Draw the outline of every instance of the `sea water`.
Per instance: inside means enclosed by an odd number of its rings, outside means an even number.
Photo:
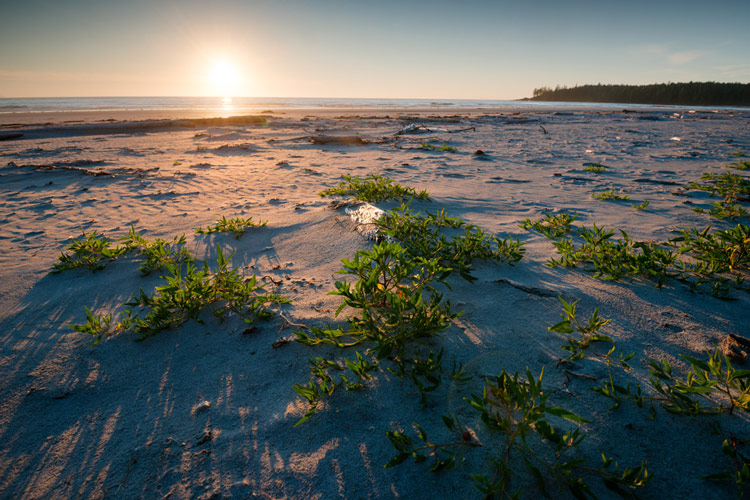
[[[629,104],[603,103],[550,102],[511,100],[465,100],[399,99],[327,98],[260,98],[238,97],[231,98],[211,97],[65,97],[63,98],[0,98],[0,114],[47,112],[84,111],[108,111],[209,110],[221,109],[235,111],[257,112],[269,109],[297,109],[354,108],[360,109],[429,108],[444,110],[452,108],[484,108],[496,110],[511,109],[540,109],[579,108],[607,110],[628,108],[647,109],[699,109],[695,107],[640,105]]]

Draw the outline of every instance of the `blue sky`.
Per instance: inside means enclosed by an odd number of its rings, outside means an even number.
[[[308,0],[245,1],[73,0],[62,1],[0,0],[0,96],[219,95],[278,97],[356,97],[470,99],[510,99],[530,96],[535,87],[592,83],[621,83],[640,84],[673,81],[719,81],[750,82],[750,1],[521,1],[356,1]]]

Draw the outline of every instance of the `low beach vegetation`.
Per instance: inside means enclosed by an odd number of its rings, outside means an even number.
[[[457,148],[448,145],[444,142],[440,145],[435,144],[427,142],[422,142],[417,148],[430,151],[445,152],[458,152]]]
[[[114,334],[132,332],[138,334],[138,340],[142,340],[166,329],[178,327],[190,318],[201,322],[199,315],[209,306],[214,306],[213,312],[222,321],[231,312],[249,323],[270,317],[274,314],[267,308],[268,304],[279,304],[289,302],[284,296],[264,291],[264,285],[258,284],[256,275],[246,278],[240,275],[237,268],[229,268],[230,256],[226,256],[217,244],[217,259],[215,271],[206,262],[201,270],[191,263],[166,265],[167,275],[163,276],[164,284],[155,287],[152,294],[147,294],[142,290],[123,305],[115,323],[112,315],[96,316],[86,307],[86,322],[82,324],[70,324],[72,330],[92,335],[95,344]]]
[[[640,211],[644,211],[650,204],[651,203],[647,200],[645,200],[639,204],[636,204],[632,205],[633,208]]]
[[[597,200],[602,201],[626,201],[630,199],[628,196],[618,194],[616,188],[610,189],[602,192],[596,193],[597,192],[592,193],[592,197]]]
[[[254,221],[252,217],[245,218],[241,217],[229,218],[229,219],[221,215],[214,226],[208,225],[205,229],[200,227],[194,232],[197,234],[209,234],[221,232],[229,232],[234,233],[235,238],[238,239],[250,228],[255,227],[262,227],[267,225],[267,221]]]
[[[519,225],[522,229],[530,230],[532,229],[546,236],[551,239],[559,238],[568,234],[571,230],[571,224],[579,217],[575,214],[561,213],[554,215],[547,213],[540,219],[536,221],[532,221],[528,218],[522,221]]]
[[[404,200],[409,199],[430,200],[428,192],[423,190],[418,193],[414,188],[401,186],[390,179],[376,174],[371,174],[364,178],[343,174],[343,179],[337,187],[327,189],[319,193],[320,197],[331,196],[350,196],[360,201],[376,203],[391,200]]]
[[[725,166],[727,168],[744,171],[749,170],[750,170],[750,161],[740,161]]]
[[[88,233],[82,230],[82,236],[68,244],[67,249],[70,253],[62,252],[59,258],[59,262],[53,266],[53,272],[60,272],[66,270],[81,268],[86,268],[92,271],[97,271],[106,267],[106,263],[125,253],[127,250],[122,247],[113,246],[113,242],[110,239],[94,230]]]
[[[410,380],[418,389],[423,405],[427,403],[427,395],[438,388],[446,376],[458,383],[468,380],[462,366],[454,362],[450,371],[443,367],[443,351],[425,347],[425,343],[445,330],[461,313],[453,310],[449,301],[443,298],[444,289],[451,289],[447,280],[453,272],[469,281],[476,279],[469,273],[474,260],[519,261],[524,253],[521,242],[501,239],[459,218],[448,216],[444,210],[423,215],[409,208],[411,201],[385,214],[377,223],[384,233],[384,239],[370,250],[358,251],[352,260],[343,259],[341,273],[353,276],[356,281],[336,281],[336,290],[330,294],[343,297],[335,316],[346,310],[357,311],[346,320],[346,327],[313,327],[295,332],[297,341],[311,346],[324,344],[343,349],[358,347],[353,356],[341,361],[322,362],[318,357],[310,360],[311,380],[305,384],[296,384],[293,389],[308,402],[309,408],[297,425],[309,419],[316,411],[323,396],[331,396],[338,386],[348,390],[359,388],[386,359],[389,363],[385,368],[391,373]]]
[[[546,497],[566,489],[576,498],[596,498],[589,483],[590,479],[599,479],[604,487],[623,498],[636,498],[638,489],[649,483],[651,477],[645,459],[636,467],[620,468],[613,458],[601,453],[601,463],[593,463],[577,454],[576,449],[587,436],[581,425],[590,425],[594,423],[550,402],[550,392],[543,388],[544,369],[536,379],[527,366],[524,377],[517,372],[511,374],[502,369],[499,376],[487,378],[481,395],[474,394],[463,399],[471,409],[479,413],[480,422],[488,432],[486,442],[479,442],[475,433],[462,424],[457,414],[443,415],[442,420],[454,438],[440,443],[431,442],[421,425],[414,423],[416,437],[402,431],[386,431],[386,436],[397,452],[384,467],[394,467],[413,457],[417,464],[431,462],[429,470],[438,471],[463,465],[463,458],[470,448],[487,448],[488,459],[486,465],[489,472],[470,474],[474,485],[486,499],[521,498],[529,488],[519,483],[524,468],[535,482],[537,493]],[[576,330],[582,334],[583,341],[565,347],[582,354],[589,342],[600,341],[612,342],[610,337],[596,332],[610,321],[602,319],[596,310],[585,324],[576,319],[576,303],[563,302],[563,321],[551,327],[553,331],[569,334]],[[570,358],[580,359],[584,356],[574,355]]]
[[[600,163],[602,162],[598,162],[594,163],[590,163],[584,164],[583,172],[587,172],[600,173],[605,171],[608,167],[605,166]]]

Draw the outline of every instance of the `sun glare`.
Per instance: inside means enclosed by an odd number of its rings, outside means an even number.
[[[227,60],[219,60],[214,63],[210,71],[209,78],[212,93],[217,96],[229,98],[236,95],[239,89],[239,73],[236,66]]]

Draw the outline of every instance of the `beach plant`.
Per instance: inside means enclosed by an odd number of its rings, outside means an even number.
[[[142,340],[166,329],[178,327],[191,318],[201,323],[200,315],[207,306],[214,305],[213,313],[222,321],[231,313],[241,317],[247,324],[259,319],[267,319],[274,314],[266,307],[270,304],[289,303],[288,299],[278,294],[265,292],[264,285],[258,284],[256,275],[246,278],[239,275],[238,268],[229,268],[230,256],[226,256],[217,244],[217,269],[212,271],[206,262],[201,270],[190,262],[185,265],[166,264],[167,275],[161,277],[166,283],[155,287],[151,296],[142,290],[124,304],[115,327],[111,327],[114,320],[111,315],[97,317],[87,308],[87,321],[83,324],[70,324],[72,330],[90,334],[95,337],[95,344],[107,334],[130,332],[139,334],[138,340]]]
[[[235,238],[238,239],[251,227],[262,227],[267,225],[267,221],[254,221],[252,217],[245,218],[241,217],[237,217],[228,219],[223,215],[218,218],[217,222],[214,226],[208,225],[205,229],[200,227],[194,232],[197,234],[210,234],[220,232],[230,232],[234,233]]]
[[[637,210],[643,211],[649,206],[650,202],[647,200],[646,200],[641,203],[636,205],[634,205],[631,206]]]
[[[711,474],[703,477],[702,479],[715,481],[722,480],[730,480],[734,482],[738,490],[738,500],[742,500],[750,482],[750,455],[744,454],[741,450],[750,444],[750,440],[744,439],[733,435],[722,442],[722,452],[730,462],[730,468],[718,473]]]
[[[723,198],[728,202],[732,200],[736,200],[744,196],[750,195],[750,179],[740,175],[728,172],[722,174],[718,174],[707,172],[700,177],[703,183],[695,182],[690,182],[687,187],[691,189],[704,191],[709,193],[713,196],[718,196]]]
[[[154,271],[160,271],[168,265],[179,265],[183,263],[191,262],[196,259],[186,247],[186,239],[185,234],[174,238],[171,242],[158,238],[151,240],[145,238],[135,230],[135,227],[131,225],[128,236],[120,239],[125,253],[136,252],[143,256],[145,260],[141,265],[139,269],[143,275],[147,275]]]
[[[432,151],[445,152],[458,152],[457,148],[447,145],[444,141],[441,146],[426,142],[423,142],[417,147],[420,149]]]
[[[656,281],[658,287],[663,286],[667,279],[676,275],[672,268],[677,260],[677,255],[666,246],[651,242],[639,242],[631,239],[625,231],[620,230],[622,238],[613,240],[614,230],[606,230],[593,223],[592,228],[580,227],[579,234],[584,242],[579,246],[574,243],[572,239],[560,239],[552,242],[561,256],[557,259],[550,259],[548,263],[551,267],[563,266],[574,267],[582,263],[592,264],[594,277],[616,281],[628,276],[638,276]]]
[[[732,228],[711,233],[711,225],[702,230],[692,229],[679,231],[677,236],[669,240],[669,243],[679,248],[680,253],[689,255],[698,262],[691,266],[694,273],[706,275],[736,271],[750,268],[750,226],[743,224],[739,224]]]
[[[322,197],[329,196],[351,196],[358,200],[373,203],[390,200],[400,200],[416,198],[422,200],[430,201],[429,194],[425,190],[418,192],[413,188],[401,186],[390,179],[376,174],[371,174],[364,178],[343,174],[343,179],[337,187],[331,188],[323,191],[318,194]]]
[[[692,210],[698,213],[707,213],[713,217],[722,220],[735,220],[744,216],[747,215],[747,211],[738,203],[730,203],[723,201],[718,201],[711,204],[711,208],[707,211],[700,207],[696,207]]]
[[[500,498],[520,498],[523,490],[512,482],[517,475],[519,466],[527,469],[535,480],[540,493],[547,498],[555,487],[558,493],[565,487],[577,498],[595,498],[586,480],[590,477],[598,477],[608,489],[625,498],[635,497],[636,490],[647,483],[651,479],[645,460],[637,467],[620,469],[613,459],[602,453],[602,464],[594,465],[574,452],[587,435],[577,424],[592,423],[566,409],[548,403],[549,394],[542,389],[543,370],[536,380],[527,367],[525,381],[517,372],[512,375],[503,370],[499,376],[487,380],[481,396],[475,394],[464,400],[480,414],[482,422],[491,433],[499,433],[504,437],[499,446],[494,446],[491,451],[493,457],[489,462],[490,473],[471,475],[474,485],[487,499]],[[442,444],[432,444],[423,429],[415,424],[421,445],[414,445],[414,439],[405,433],[389,431],[386,435],[398,453],[385,466],[393,466],[413,457],[417,463],[426,462],[431,455],[433,459],[431,470],[439,470],[453,467],[456,463],[456,450],[480,446],[454,416],[443,416],[444,424],[454,433],[462,437]],[[560,421],[568,421],[567,426],[556,425]]]
[[[734,169],[739,170],[745,171],[746,170],[750,170],[750,161],[739,161],[728,165],[726,165],[726,168]]]
[[[519,225],[522,229],[528,230],[533,229],[551,239],[559,238],[568,234],[571,229],[571,224],[579,217],[575,214],[570,214],[562,212],[556,215],[546,214],[538,220],[532,221],[528,218],[523,220]]]
[[[451,469],[462,463],[462,454],[453,450],[457,448],[461,450],[471,447],[481,447],[482,445],[474,439],[470,431],[462,425],[457,415],[443,416],[442,417],[445,426],[455,435],[454,439],[441,443],[433,443],[429,440],[426,432],[417,422],[413,424],[421,444],[415,444],[411,436],[399,431],[386,431],[386,436],[398,453],[387,462],[384,467],[389,468],[394,467],[413,457],[416,463],[423,463],[431,459],[432,463],[428,469],[433,472]]]
[[[596,192],[592,193],[592,197],[597,200],[602,201],[625,201],[630,199],[628,196],[624,195],[617,194],[617,190],[614,188],[601,192],[597,193]]]
[[[605,166],[601,164],[603,163],[599,162],[595,162],[597,163],[589,163],[584,165],[584,167],[583,171],[589,172],[600,173],[606,170],[608,168]]]
[[[567,302],[561,297],[558,297],[563,307],[561,315],[562,320],[554,325],[548,327],[548,330],[564,334],[567,336],[568,344],[560,347],[570,352],[569,360],[573,361],[581,359],[584,357],[586,349],[594,342],[615,342],[612,338],[606,335],[599,333],[600,329],[611,321],[610,319],[604,319],[600,317],[598,308],[594,310],[591,316],[584,323],[577,318],[577,308],[578,300],[571,303]],[[572,334],[577,333],[579,338]]]
[[[89,308],[85,306],[86,318],[86,322],[82,324],[70,324],[69,327],[74,331],[87,334],[94,338],[93,345],[97,345],[103,338],[113,336],[128,330],[132,324],[132,311],[128,310],[122,312],[118,321],[113,324],[113,316],[109,314],[99,316],[95,316]]]
[[[650,383],[660,396],[662,405],[667,411],[678,414],[693,415],[712,413],[733,412],[736,407],[750,413],[750,370],[736,370],[729,360],[720,350],[708,354],[707,360],[701,360],[691,356],[681,355],[680,357],[690,365],[690,371],[684,379],[675,375],[669,362],[665,358],[659,361],[649,358]]]
[[[443,209],[435,213],[417,214],[407,203],[388,212],[375,223],[383,230],[384,236],[400,243],[410,255],[427,259],[436,259],[440,264],[470,281],[476,279],[471,275],[472,265],[475,260],[493,260],[514,263],[522,259],[525,251],[521,242],[511,238],[503,239],[457,217],[449,217]],[[452,230],[452,235],[446,234]]]
[[[80,268],[86,268],[94,272],[102,269],[106,266],[106,262],[113,260],[127,251],[126,249],[112,245],[112,241],[108,238],[94,230],[88,233],[82,229],[82,237],[71,242],[67,247],[70,253],[62,252],[59,258],[59,262],[54,265],[52,271],[56,273],[66,270]]]
[[[343,348],[366,344],[362,354],[356,353],[357,359],[367,360],[368,366],[376,366],[386,357],[396,365],[391,371],[400,376],[408,376],[422,393],[430,392],[440,383],[442,370],[442,352],[437,356],[431,351],[426,358],[413,346],[441,333],[458,314],[451,311],[450,305],[434,287],[438,284],[444,284],[450,269],[442,266],[438,260],[412,256],[398,243],[381,242],[371,249],[357,252],[352,260],[342,259],[343,269],[338,272],[356,277],[356,282],[336,281],[336,290],[329,293],[342,297],[342,303],[336,312],[336,317],[347,307],[358,312],[347,319],[347,329],[313,328],[308,332],[295,332],[296,340],[309,345],[328,344]],[[307,399],[311,406],[299,425],[314,413],[321,394],[329,395],[339,386],[350,388],[348,380],[339,378],[338,383],[327,373],[334,365],[317,365],[310,383],[294,385],[295,391]],[[360,379],[369,369],[359,373],[347,366]]]

